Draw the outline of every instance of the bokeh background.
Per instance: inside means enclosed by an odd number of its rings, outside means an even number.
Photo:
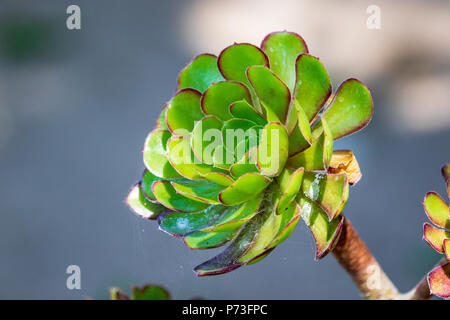
[[[362,133],[338,141],[336,148],[353,148],[364,174],[363,178],[351,191],[345,212],[388,274],[401,290],[409,290],[434,264],[440,257],[421,240],[422,224],[426,219],[421,204],[424,194],[431,189],[444,193],[444,185],[439,171],[444,162],[450,161],[450,2],[443,0],[401,1],[351,0],[330,1],[296,0],[200,0],[178,1],[59,0],[49,1],[2,0],[0,6],[0,285],[0,298],[57,299],[107,298],[107,287],[119,286],[127,290],[132,284],[157,283],[167,287],[178,300],[198,296],[214,299],[358,299],[359,295],[347,275],[330,255],[318,263],[313,260],[314,243],[307,229],[301,222],[291,237],[262,262],[216,277],[196,278],[191,268],[220,251],[191,251],[178,240],[161,233],[154,222],[144,221],[131,214],[123,202],[128,189],[140,176],[143,169],[141,149],[159,111],[175,92],[177,72],[195,55],[202,52],[220,53],[220,49],[236,41],[259,43],[268,32],[286,29],[297,32],[305,38],[312,54],[319,57],[329,71],[335,88],[346,78],[357,77],[371,88],[375,104],[374,119]],[[81,290],[67,290],[65,269],[73,263],[81,267]],[[80,5],[82,30],[66,29],[66,7],[71,4]],[[366,28],[367,7],[374,4],[381,8],[381,30],[370,30]]]

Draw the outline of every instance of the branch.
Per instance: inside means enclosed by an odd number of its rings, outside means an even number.
[[[426,276],[420,281],[418,285],[409,292],[405,294],[400,294],[395,286],[384,272],[363,241],[359,236],[348,219],[344,217],[344,223],[342,232],[336,246],[332,252],[338,262],[349,274],[364,298],[374,300],[393,300],[397,299],[406,300],[425,300],[431,298]],[[440,264],[446,261],[443,259]]]

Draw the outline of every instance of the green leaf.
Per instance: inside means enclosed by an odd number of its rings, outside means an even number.
[[[225,170],[229,170],[229,169],[234,162],[235,160],[234,154],[233,150],[230,150],[223,145],[222,145],[220,146],[219,146],[215,149],[213,157],[214,167],[219,168]]]
[[[289,137],[289,156],[292,156],[301,152],[305,150],[311,146],[312,140],[311,130],[308,118],[302,108],[298,107],[297,103],[295,103],[296,110],[297,116],[297,125],[295,126],[293,131]]]
[[[148,170],[144,170],[143,176],[140,184],[144,195],[148,200],[152,202],[156,201],[156,199],[151,188],[153,182],[158,180],[162,180],[163,179],[154,175],[149,171]]]
[[[199,276],[217,275],[229,272],[247,263],[249,263],[253,260],[245,261],[240,260],[255,244],[255,242],[260,234],[263,225],[269,218],[272,212],[266,210],[256,215],[252,219],[248,221],[239,234],[235,239],[223,252],[211,259],[194,268],[194,272]],[[265,237],[259,237],[260,240],[265,240]],[[259,257],[257,256],[252,259],[256,259]],[[261,255],[265,254],[267,252],[263,252]]]
[[[287,239],[291,235],[295,228],[300,218],[301,214],[300,208],[295,201],[292,201],[280,214],[278,217],[282,217],[279,223],[278,231],[271,242],[265,247],[266,251],[268,249],[274,248]]]
[[[192,133],[192,140],[191,138],[192,149],[196,157],[201,160],[201,163],[213,165],[213,160],[214,152],[216,147],[222,144],[221,130],[224,123],[214,116],[208,116],[201,119],[195,126]],[[215,135],[213,134],[218,133]]]
[[[231,240],[236,236],[240,229],[235,229],[222,232],[208,232],[198,231],[188,235],[183,239],[186,245],[191,249],[210,249],[219,247],[225,244]]]
[[[198,212],[203,210],[207,208],[209,204],[202,202],[196,201],[192,199],[186,197],[176,192],[176,191],[173,187],[169,181],[164,181],[160,180],[153,183],[152,189],[154,194],[158,201],[167,208],[175,211],[184,212]]]
[[[319,59],[307,54],[301,54],[296,61],[296,75],[297,75],[294,95],[300,109],[304,111],[309,122],[312,121],[328,99],[331,94],[332,86],[327,71],[319,60]]]
[[[255,164],[245,163],[236,163],[230,167],[230,172],[232,176],[236,179],[245,174],[250,173],[258,173],[259,171],[256,165]]]
[[[267,120],[270,122],[279,122],[286,123],[289,106],[291,100],[291,96],[288,88],[271,70],[263,66],[252,66],[247,71],[247,76],[259,99],[267,114]]]
[[[280,214],[288,210],[289,206],[295,199],[299,191],[303,181],[304,171],[303,167],[298,169],[294,171],[288,169],[284,169],[279,181],[282,194],[280,199],[277,204],[276,211],[277,214]]]
[[[450,239],[450,232],[447,231],[436,227],[428,223],[425,223],[423,227],[423,239],[434,249],[441,254],[444,253],[444,241]]]
[[[228,80],[235,80],[243,83],[249,87],[252,96],[253,104],[257,110],[262,111],[254,91],[250,86],[246,73],[247,68],[256,65],[269,66],[269,62],[267,57],[261,49],[253,45],[245,43],[231,45],[224,49],[220,54],[218,60],[218,66],[221,73]]]
[[[274,32],[268,35],[262,42],[261,47],[269,58],[270,66],[273,71],[289,88],[292,93],[296,81],[295,64],[298,55],[302,53],[307,53],[308,49],[306,44],[302,37],[295,33],[283,31],[285,32]]]
[[[231,119],[232,117],[229,111],[229,106],[236,101],[246,101],[251,103],[252,99],[249,89],[242,83],[234,81],[222,81],[214,84],[206,90],[202,97],[201,103],[203,112],[208,115],[214,115],[223,121]]]
[[[236,205],[245,202],[259,194],[261,192],[270,184],[271,180],[268,178],[256,173],[247,173],[238,178],[233,184],[220,193],[219,198],[222,203],[226,205]]]
[[[342,230],[344,220],[343,216],[338,217],[330,222],[327,215],[324,211],[305,196],[301,194],[298,195],[297,201],[301,208],[301,214],[302,218],[311,231],[315,240],[316,250],[315,259],[318,260],[322,258],[332,250],[336,244]]]
[[[156,219],[160,214],[162,212],[167,209],[160,204],[151,202],[147,199],[145,197],[141,189],[140,182],[131,188],[127,197],[125,201],[129,208],[135,213],[141,217],[147,219]]]
[[[373,103],[369,89],[356,79],[348,79],[341,84],[330,106],[325,111],[322,116],[330,127],[331,134],[335,140],[358,131],[365,127],[370,121],[373,111]]]
[[[197,90],[203,93],[212,83],[224,80],[218,69],[217,64],[217,57],[213,55],[209,54],[202,54],[193,59],[180,73],[178,77],[178,88],[181,89],[188,88],[192,88]]]
[[[202,174],[202,177],[210,181],[223,186],[229,186],[235,181],[228,175],[223,173],[217,172],[212,172],[210,173]]]
[[[199,175],[203,178],[215,183],[223,186],[227,186],[231,185],[234,181],[229,175],[229,171],[210,166],[201,166],[197,165],[195,169]]]
[[[441,197],[437,193],[433,192],[428,192],[425,197],[423,203],[426,214],[431,221],[438,226],[450,229],[450,216],[449,207]]]
[[[183,195],[188,198],[199,201],[211,204],[218,204],[219,202],[218,197],[220,192],[224,190],[226,187],[207,180],[187,180],[178,182],[172,181],[171,183],[177,192],[178,193]]]
[[[171,136],[170,132],[166,130],[156,129],[150,133],[146,139],[143,152],[143,160],[146,167],[150,172],[156,176],[166,178],[168,179],[172,178],[176,178],[181,177],[175,170],[170,163],[166,155],[166,146],[167,142]]]
[[[232,119],[225,122],[222,128],[222,140],[226,148],[231,152],[233,152],[238,144],[243,141],[251,134],[258,134],[253,130],[248,130],[255,126],[255,123],[248,120],[242,119]]]
[[[280,190],[274,187],[266,193],[267,199],[265,199],[267,203],[265,207],[265,213],[263,213],[266,217],[254,238],[248,250],[237,260],[241,263],[250,263],[262,255],[268,250],[272,249],[286,239],[287,239],[294,229],[300,215],[300,210],[296,203],[292,202],[288,208],[279,215],[276,214],[275,207],[272,203],[277,202],[280,196]]]
[[[327,174],[310,172],[306,172],[303,178],[302,191],[307,197],[321,207],[325,212],[327,214],[330,221],[337,217],[343,209],[347,201],[349,193],[349,186],[346,174],[345,173],[335,174]]]
[[[251,173],[252,172],[257,173],[259,172],[258,168],[255,163],[256,163],[257,151],[257,147],[253,147],[236,163],[231,166],[229,170],[231,174],[234,178],[238,178],[243,175],[247,173]]]
[[[289,145],[287,132],[285,127],[279,123],[269,123],[264,127],[258,148],[257,163],[258,168],[263,175],[270,176],[277,176],[283,169],[288,157],[288,153]]]
[[[427,278],[431,294],[438,296],[445,299],[450,298],[450,261],[445,264],[441,266],[436,267],[429,273]]]
[[[249,103],[243,100],[242,101],[238,101],[231,104],[229,108],[230,110],[231,115],[235,118],[240,118],[248,120],[254,122],[255,124],[263,126],[267,124],[267,120],[262,117]]]
[[[168,291],[162,287],[161,286],[153,285],[145,285],[141,287],[132,286],[131,300],[170,300],[170,295]]]
[[[196,159],[192,151],[189,141],[189,137],[181,136],[172,136],[168,141],[167,145],[168,153],[168,158],[171,164],[180,175],[188,179],[195,180],[202,179],[201,175],[197,171],[198,169],[207,166],[200,163],[200,161]]]
[[[224,49],[219,56],[218,61],[218,67],[224,77],[229,80],[235,80],[243,83],[247,85],[249,84],[246,74],[247,67],[248,68],[255,65],[262,65],[267,66],[269,65],[268,58],[262,50],[253,45],[245,43],[231,45]]]
[[[227,208],[226,206],[218,205],[212,205],[203,211],[194,213],[178,212],[170,212],[166,214],[162,214],[158,219],[159,229],[171,235],[180,237],[185,236],[191,233],[214,224],[224,213]]]
[[[302,167],[306,170],[327,170],[331,160],[333,144],[333,139],[331,135],[324,119],[322,119],[322,125],[325,129],[317,139],[312,143],[311,147],[302,152],[296,154],[288,158],[286,166],[293,169]]]
[[[210,225],[200,231],[221,232],[233,230],[239,227],[254,216],[257,212],[262,200],[263,193],[260,194],[252,198],[248,201],[240,205],[229,207],[226,208],[224,212],[217,221]]]
[[[166,122],[168,127],[171,132],[182,136],[186,131],[190,132],[193,130],[195,121],[198,121],[204,117],[200,104],[201,94],[200,92],[193,89],[183,89],[176,94],[169,103],[166,112]]]

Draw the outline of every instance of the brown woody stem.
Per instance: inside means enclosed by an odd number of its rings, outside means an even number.
[[[336,245],[332,252],[338,262],[349,274],[364,298],[375,300],[390,300],[395,299],[422,300],[429,299],[431,296],[426,277],[413,289],[409,292],[405,294],[400,294],[397,289],[382,269],[354,228],[348,219],[344,217],[344,223],[342,232]]]

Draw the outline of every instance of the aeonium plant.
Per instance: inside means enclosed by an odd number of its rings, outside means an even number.
[[[309,54],[304,40],[297,34],[290,32],[275,32],[268,35],[259,47],[246,43],[234,44],[224,49],[217,57],[211,54],[198,55],[178,75],[178,91],[163,108],[155,127],[146,138],[143,151],[143,159],[146,168],[140,181],[131,188],[125,203],[137,214],[146,219],[157,219],[160,230],[179,238],[191,249],[211,249],[230,243],[223,252],[193,269],[198,276],[219,275],[262,260],[291,235],[299,220],[303,220],[310,230],[316,245],[315,259],[320,259],[331,252],[351,277],[364,297],[370,299],[425,299],[431,296],[427,281],[422,282],[408,294],[402,296],[391,282],[342,212],[349,195],[349,187],[362,178],[358,163],[351,150],[333,150],[333,141],[363,129],[370,121],[374,109],[369,89],[353,77],[343,82],[333,94],[329,75],[320,60]],[[373,271],[378,275],[374,284],[371,277]]]
[[[425,197],[423,205],[427,216],[433,224],[427,223],[424,224],[423,235],[424,240],[434,249],[439,253],[445,255],[441,263],[432,270],[427,276],[427,280],[431,293],[442,298],[450,298],[450,210],[449,206],[441,197],[437,192],[428,192]],[[448,197],[450,197],[450,162],[442,167],[442,174],[446,183],[446,189]]]
[[[324,257],[333,247],[342,229],[343,218],[340,214],[346,203],[349,193],[349,185],[357,182],[361,175],[357,162],[351,151],[333,151],[333,140],[341,138],[361,129],[370,121],[373,108],[370,92],[360,81],[353,79],[344,81],[331,100],[332,89],[329,76],[319,59],[309,54],[305,42],[299,35],[288,32],[275,32],[267,36],[259,47],[247,43],[235,44],[224,49],[218,57],[208,54],[199,55],[183,69],[178,78],[178,91],[163,109],[156,127],[148,136],[144,145],[143,158],[146,169],[141,180],[131,190],[126,202],[135,212],[145,218],[158,219],[159,229],[182,239],[191,249],[205,249],[218,247],[232,241],[224,252],[195,268],[195,272],[200,276],[220,274],[263,259],[291,234],[301,217],[309,227],[316,241],[316,260]]]

